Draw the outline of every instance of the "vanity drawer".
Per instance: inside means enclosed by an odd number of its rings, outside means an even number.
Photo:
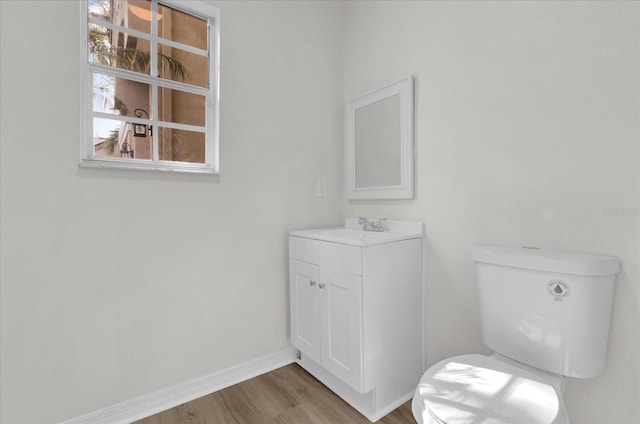
[[[290,258],[295,259],[314,264],[320,264],[334,270],[356,275],[362,275],[362,248],[355,246],[294,236],[289,236],[289,254]]]

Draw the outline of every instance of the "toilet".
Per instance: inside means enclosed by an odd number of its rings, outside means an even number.
[[[619,263],[616,257],[533,248],[483,245],[472,248],[472,257],[475,263],[483,341],[494,353],[490,355],[470,354],[451,357],[434,364],[423,375],[415,392],[412,403],[413,414],[418,424],[570,424],[563,400],[566,377],[593,378],[603,370],[606,356],[615,277],[619,270]]]

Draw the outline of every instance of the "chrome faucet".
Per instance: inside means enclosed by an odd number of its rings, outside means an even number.
[[[362,225],[363,224],[363,231],[383,232],[384,230],[381,222],[387,218],[383,218],[376,220],[378,221],[371,221],[366,218],[360,216],[357,222]]]

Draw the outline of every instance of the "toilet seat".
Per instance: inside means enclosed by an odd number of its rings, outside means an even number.
[[[473,354],[452,357],[439,362],[431,367],[423,376],[414,395],[412,408],[415,417],[419,424],[444,424],[448,423],[465,424],[479,423],[488,424],[567,424],[566,413],[562,399],[550,381],[543,373],[538,374],[497,356]]]

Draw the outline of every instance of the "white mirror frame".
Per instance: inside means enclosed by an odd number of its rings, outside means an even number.
[[[347,102],[346,119],[346,173],[347,195],[348,199],[414,199],[414,181],[415,177],[414,152],[414,77],[411,75],[403,79],[381,88],[365,94]],[[400,185],[367,187],[356,187],[356,110],[396,95],[400,96],[400,174]]]

